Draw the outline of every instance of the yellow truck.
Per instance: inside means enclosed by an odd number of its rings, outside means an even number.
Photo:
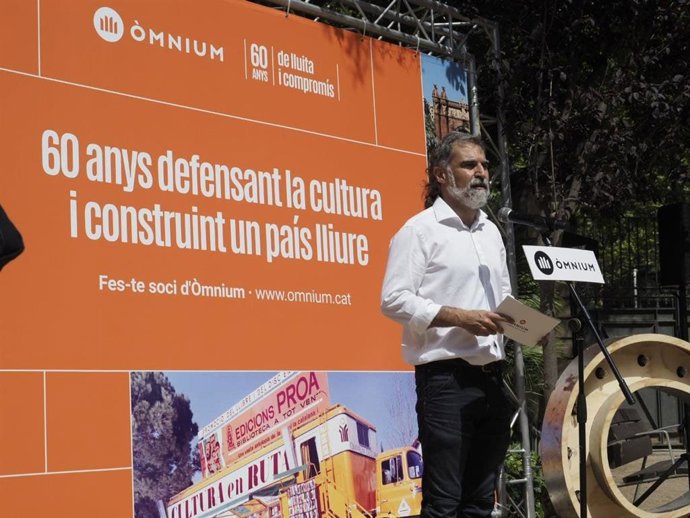
[[[420,514],[421,502],[421,479],[423,468],[421,453],[412,447],[403,447],[385,451],[379,454],[376,459],[376,512],[377,516],[391,517],[406,516],[416,516]]]
[[[310,419],[290,428],[285,426],[272,440],[250,454],[233,462],[171,498],[165,508],[165,518],[356,518],[418,516],[421,508],[421,480],[423,469],[421,453],[411,447],[402,447],[378,453],[375,427],[350,410],[340,405],[334,405]]]

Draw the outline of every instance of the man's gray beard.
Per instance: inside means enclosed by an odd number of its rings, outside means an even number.
[[[458,188],[452,174],[448,175],[449,182],[448,191],[450,197],[455,201],[471,209],[476,210],[480,209],[487,204],[490,192],[490,188],[489,183],[481,180],[473,179],[466,188]],[[474,185],[484,185],[486,189],[476,189],[472,187]]]

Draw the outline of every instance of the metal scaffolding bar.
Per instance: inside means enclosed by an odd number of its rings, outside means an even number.
[[[291,13],[297,13],[312,17],[325,19],[340,24],[344,27],[360,31],[363,35],[376,36],[392,42],[403,43],[412,48],[437,55],[451,57],[455,59],[465,60],[466,48],[456,40],[455,30],[436,28],[439,37],[432,39],[425,36],[427,28],[431,29],[431,24],[414,15],[414,11],[410,11],[411,15],[404,16],[370,3],[357,0],[345,0],[336,3],[346,7],[352,5],[358,10],[359,17],[343,13],[308,2],[300,0],[267,0],[263,3],[274,4],[285,8]],[[408,32],[393,29],[380,23],[384,21],[391,21],[400,23],[415,29]],[[369,19],[365,12],[371,12],[380,18]],[[411,0],[407,3],[415,4],[415,0]]]

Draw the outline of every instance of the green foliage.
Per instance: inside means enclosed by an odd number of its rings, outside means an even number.
[[[690,197],[690,61],[690,39],[679,36],[690,33],[690,6],[686,0],[659,2],[648,0],[577,1],[536,3],[513,0],[471,0],[460,3],[460,10],[499,22],[502,53],[500,64],[505,82],[506,131],[514,174],[513,187],[518,209],[524,204],[544,213],[576,214],[581,212],[605,218],[620,216],[636,201],[639,205],[679,201]],[[487,44],[486,57],[480,59],[479,79],[483,110],[490,114],[495,98],[496,85]]]
[[[484,114],[496,114],[497,88],[502,86],[505,136],[509,147],[513,207],[517,210],[569,219],[590,219],[598,226],[650,205],[661,205],[690,199],[690,37],[690,6],[687,0],[612,0],[605,2],[586,0],[527,2],[519,0],[464,0],[454,4],[466,16],[488,19],[499,23],[501,54],[495,57],[489,38],[478,37],[470,39],[470,51],[477,57],[480,104]],[[557,314],[554,284],[542,283],[538,293],[532,290],[528,279],[520,278],[520,287],[527,286],[524,294],[532,303],[539,299],[541,312]],[[554,388],[558,373],[556,344],[552,341],[544,348],[544,373],[547,393]],[[530,244],[540,236],[523,230],[517,242]],[[637,252],[626,235],[621,237],[627,249]],[[554,245],[560,245],[561,233],[550,236]],[[629,278],[627,267],[620,269],[620,279]],[[504,84],[497,85],[496,66]]]
[[[530,458],[530,464],[533,476],[533,480],[536,514],[537,518],[544,518],[546,515],[542,502],[546,496],[546,491],[543,473],[541,469],[541,462],[537,451],[532,451]],[[524,477],[523,460],[523,454],[511,451],[506,458],[504,466],[504,472],[507,480],[516,479],[521,479]],[[516,485],[508,485],[507,488],[508,495],[513,502],[520,502],[523,498],[522,493],[525,487],[521,484]],[[517,443],[510,445],[510,450],[514,450],[519,451],[522,447]]]
[[[157,518],[156,500],[166,502],[171,496],[192,484],[192,475],[198,468],[198,457],[192,453],[190,443],[198,431],[198,426],[193,421],[189,401],[183,394],[178,394],[166,376],[160,372],[133,372],[131,378],[132,433],[133,447],[135,514],[137,518]]]
[[[523,357],[526,406],[529,422],[533,425],[538,424],[542,422],[542,416],[545,405],[543,393],[544,393],[544,387],[543,349],[538,346],[532,347],[516,345],[514,347],[521,347]],[[508,365],[505,376],[510,386],[514,387],[514,348],[508,348],[506,358]]]

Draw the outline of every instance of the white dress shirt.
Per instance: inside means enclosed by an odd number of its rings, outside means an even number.
[[[384,314],[403,325],[402,350],[404,359],[411,364],[416,365],[444,359],[461,358],[474,365],[482,365],[505,358],[502,335],[476,336],[459,327],[428,327],[443,305],[470,310],[494,310],[510,292],[510,281],[506,261],[506,252],[498,229],[481,210],[471,227],[467,227],[449,205],[440,196],[432,206],[409,219],[392,239],[383,286],[381,307]]]

